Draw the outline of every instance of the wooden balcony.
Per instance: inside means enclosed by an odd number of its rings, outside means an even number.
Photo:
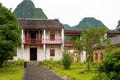
[[[26,38],[24,39],[25,43],[26,44],[42,44],[42,39],[36,39]]]
[[[62,44],[62,39],[53,39],[55,40],[46,39],[45,42],[45,44]]]
[[[65,41],[64,46],[67,47],[74,47],[74,42],[72,41]]]
[[[44,43],[44,39],[37,39],[25,38],[24,40],[24,44],[43,44]],[[54,39],[56,40],[45,39],[45,44],[62,44],[62,39]]]

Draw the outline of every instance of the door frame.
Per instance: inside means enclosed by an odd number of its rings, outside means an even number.
[[[30,61],[37,61],[37,55],[38,57],[37,52],[37,47],[30,47],[30,51],[29,49],[30,53],[29,52],[30,55],[29,57]],[[31,50],[35,50],[36,51],[31,51]],[[34,57],[33,58],[33,56],[34,56]]]

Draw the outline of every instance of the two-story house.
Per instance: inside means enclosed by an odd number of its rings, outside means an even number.
[[[82,30],[65,30],[64,32],[64,27],[62,25],[59,21],[58,19],[48,19],[44,20],[34,19],[20,18],[22,19],[18,19],[19,23],[22,28],[22,32],[21,36],[22,42],[21,47],[20,45],[17,49],[17,59],[24,59],[24,61],[41,61],[52,58],[56,60],[60,60],[62,58],[62,54],[65,46],[65,48],[66,48],[73,53],[74,49],[74,45],[73,41],[68,42],[64,42],[64,37],[67,36],[80,36],[80,35],[82,32]],[[119,40],[120,38],[120,30],[119,28],[114,30],[110,30],[107,32],[107,36],[111,37],[112,43],[119,46],[120,44]],[[103,48],[97,49],[96,53],[94,53],[93,57],[93,61],[95,62],[99,62],[103,59],[104,47]],[[86,61],[86,53],[84,50],[83,52],[80,56],[80,61],[82,62]]]
[[[60,60],[62,58],[62,54],[64,47],[64,29],[62,25],[59,21],[58,19],[49,19],[45,20],[29,19],[18,19],[19,22],[21,27],[22,27],[22,36],[21,34],[22,41],[22,45],[18,47],[17,52],[17,58],[24,59],[26,61],[42,61],[46,59],[54,58],[56,60]]]

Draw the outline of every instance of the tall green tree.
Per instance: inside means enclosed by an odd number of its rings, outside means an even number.
[[[107,52],[104,59],[103,60],[99,67],[99,71],[106,73],[109,79],[110,80],[120,80],[120,49],[117,49],[110,52]]]
[[[1,3],[0,4],[0,68],[6,59],[7,60],[12,59],[16,52],[16,48],[21,44],[21,29],[19,25],[18,26],[18,22],[16,18],[11,11],[11,10],[6,9],[8,8],[3,7]]]
[[[74,45],[76,50],[75,53],[79,54],[78,55],[79,60],[80,58],[80,54],[82,53],[83,49],[82,41],[79,37],[75,39],[77,40],[74,41]]]
[[[93,53],[98,47],[102,46],[103,43],[107,42],[107,38],[105,36],[106,32],[107,34],[107,29],[103,27],[99,27],[101,28],[92,28],[83,30],[83,31],[79,39],[76,39],[75,44],[79,51],[80,52],[82,50],[86,51],[86,55],[87,63],[88,70],[90,70],[90,64],[93,59]]]

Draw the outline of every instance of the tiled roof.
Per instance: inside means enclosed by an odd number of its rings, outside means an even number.
[[[111,39],[111,43],[114,44],[120,44],[120,36],[115,37],[109,38]]]
[[[36,19],[24,18],[26,19],[22,18],[19,18],[18,20],[20,24],[21,27],[25,29],[45,29],[43,28],[52,29],[59,29],[63,28],[62,24],[60,23],[58,19],[46,19],[44,20]]]
[[[120,33],[120,30],[116,29],[114,30],[109,30],[108,33]]]
[[[64,33],[65,31],[65,35],[72,35],[70,36],[74,35],[72,36],[76,35],[80,35],[81,34],[83,30],[81,29],[65,29]]]
[[[83,29],[65,29],[65,35],[80,35],[82,33]],[[108,30],[108,33],[107,31],[108,36],[115,36],[120,35],[120,30],[116,29],[114,30]]]

